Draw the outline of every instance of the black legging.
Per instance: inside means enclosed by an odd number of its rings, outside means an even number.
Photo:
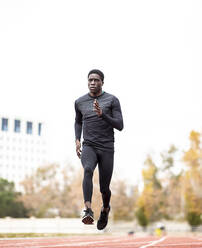
[[[90,203],[92,199],[93,185],[93,181],[92,181],[94,169],[95,169],[97,164],[98,164],[99,173],[99,177],[100,191],[102,194],[103,205],[105,209],[106,208],[109,207],[110,197],[111,199],[111,193],[110,188],[109,188],[113,170],[113,166],[114,152],[109,151],[103,151],[87,145],[83,145],[81,157],[81,162],[83,166],[84,170],[83,187],[84,202],[89,201]]]

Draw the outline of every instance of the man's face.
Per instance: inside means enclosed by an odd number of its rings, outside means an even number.
[[[96,94],[102,91],[102,87],[103,83],[99,75],[97,74],[90,74],[88,78],[88,86],[90,93],[95,94]]]

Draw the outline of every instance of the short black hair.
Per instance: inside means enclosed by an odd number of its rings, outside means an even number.
[[[89,75],[92,74],[98,74],[100,77],[103,83],[104,81],[104,73],[101,71],[97,69],[95,69],[91,70],[88,74],[88,79],[89,77]]]

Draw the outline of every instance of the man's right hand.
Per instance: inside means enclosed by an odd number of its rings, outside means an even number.
[[[76,140],[76,151],[77,155],[79,158],[80,160],[81,154],[81,144],[79,140]]]

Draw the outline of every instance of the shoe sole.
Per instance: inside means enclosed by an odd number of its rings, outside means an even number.
[[[82,220],[83,223],[87,225],[91,225],[95,223],[93,223],[94,221],[94,219],[90,216],[85,216]]]
[[[105,229],[106,225],[107,227],[109,215],[111,209],[109,206],[109,209],[107,217],[107,221],[103,226],[99,226],[100,224],[99,223],[99,219],[97,223],[97,228],[98,230],[102,230]]]
[[[97,229],[100,230],[101,230],[105,229],[108,223],[108,221],[104,226],[100,227],[97,225]]]

